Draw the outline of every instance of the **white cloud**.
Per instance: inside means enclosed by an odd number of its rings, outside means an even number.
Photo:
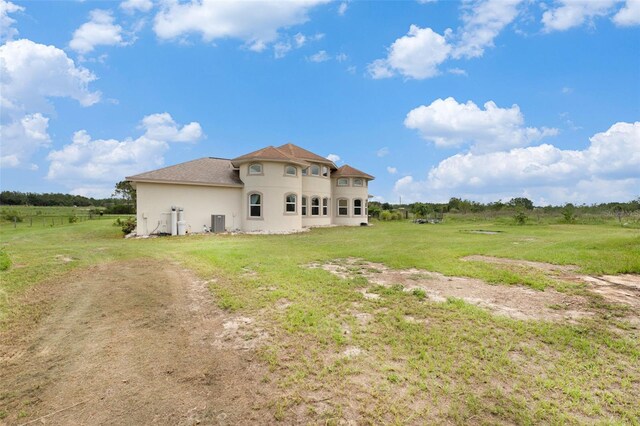
[[[470,58],[479,57],[483,55],[485,48],[494,46],[494,40],[503,29],[515,19],[518,14],[518,7],[523,0],[481,0],[473,2],[468,2],[465,11],[462,16],[463,26],[457,32],[456,38],[457,40],[456,46],[452,54],[453,58]]]
[[[82,25],[74,31],[73,37],[68,46],[75,51],[84,54],[88,53],[94,50],[96,46],[103,45],[122,45],[127,44],[123,41],[122,34],[122,27],[114,23],[114,17],[110,11],[97,9],[90,12],[90,20]]]
[[[612,19],[615,24],[619,26],[627,26],[640,25],[640,0],[627,0],[626,5],[617,12]]]
[[[340,16],[344,16],[348,8],[348,4],[347,2],[343,2],[339,5],[338,9],[338,13]]]
[[[339,62],[343,62],[347,60],[348,60],[348,55],[345,54],[345,53],[341,53],[337,55],[336,54],[335,60]]]
[[[113,139],[94,139],[84,130],[75,132],[71,143],[58,150],[51,151],[48,156],[50,163],[47,179],[54,180],[65,185],[74,193],[79,193],[106,196],[110,193],[115,182],[122,180],[125,176],[156,168],[164,164],[164,155],[169,148],[169,142],[195,141],[202,136],[199,123],[193,123],[179,127],[167,112],[144,117],[140,127],[145,130],[144,134],[136,139],[128,138],[122,141]]]
[[[0,0],[0,41],[11,40],[18,35],[18,30],[13,27],[13,25],[16,21],[12,18],[8,16],[11,13],[19,12],[20,11],[24,11],[24,7],[16,5],[8,1]]]
[[[579,26],[587,22],[592,23],[594,18],[609,15],[612,9],[620,0],[557,0],[558,6],[551,8],[543,13],[542,20],[544,32],[562,31]]]
[[[391,77],[398,73],[403,76],[415,79],[423,79],[435,76],[439,73],[438,66],[448,58],[451,48],[444,36],[435,32],[430,28],[421,28],[415,25],[411,25],[408,33],[394,42],[388,49],[388,56],[384,59],[379,59],[369,64],[368,71],[372,78],[377,79]]]
[[[310,36],[305,35],[299,32],[292,37],[284,36],[280,36],[280,41],[276,42],[273,47],[274,51],[274,57],[278,59],[283,58],[288,53],[294,49],[298,49],[301,48],[309,42],[321,40],[324,36],[324,34],[320,33]]]
[[[525,195],[538,203],[562,204],[567,202],[586,203],[631,199],[637,197],[640,186],[640,122],[630,123],[619,122],[613,125],[607,131],[599,133],[590,138],[590,144],[585,150],[563,150],[548,144],[537,146],[483,154],[468,153],[455,155],[444,160],[429,171],[425,181],[417,181],[409,176],[397,181],[393,191],[409,200],[445,200],[452,196],[474,199],[480,201],[492,201]]]
[[[326,158],[331,161],[335,163],[341,160],[341,157],[336,154],[328,154]]]
[[[573,88],[569,87],[563,87],[561,90],[562,93],[565,94],[569,94],[573,93]]]
[[[376,153],[377,157],[381,157],[380,158],[387,156],[390,152],[388,147],[382,147],[384,148],[380,148]]]
[[[42,45],[26,39],[8,42],[0,47],[0,62],[2,89],[2,98],[8,100],[17,107],[33,110],[41,110],[47,108],[46,98],[53,97],[71,97],[86,107],[100,101],[100,92],[91,92],[88,88],[88,84],[96,79],[95,75],[85,68],[75,65],[72,59],[68,57],[64,51],[53,46]]]
[[[198,141],[202,136],[202,130],[200,124],[196,122],[192,122],[180,128],[178,126],[169,113],[164,112],[150,115],[144,117],[141,123],[141,128],[145,129],[145,137],[151,139],[169,142],[183,142],[192,143]]]
[[[396,174],[397,172],[397,168],[395,167],[388,166],[386,169],[389,174]]]
[[[0,48],[0,82],[2,89],[0,96],[0,132],[2,144],[2,167],[27,167],[31,156],[39,149],[48,145],[50,140],[47,132],[49,120],[44,114],[54,112],[53,106],[49,103],[49,99],[55,97],[68,97],[76,100],[84,106],[89,106],[99,101],[101,93],[89,91],[88,85],[97,78],[89,71],[82,67],[77,67],[64,51],[53,46],[47,46],[24,39],[5,43]]]
[[[309,61],[319,63],[327,61],[331,58],[324,49],[314,54],[309,57]]]
[[[557,134],[557,129],[524,127],[524,118],[518,106],[514,105],[509,108],[500,108],[492,101],[485,102],[483,110],[471,101],[463,104],[457,102],[454,98],[450,97],[446,99],[437,99],[427,106],[423,105],[412,110],[407,114],[404,125],[408,128],[417,130],[423,139],[433,142],[437,147],[456,147],[469,144],[474,152],[488,152],[494,150],[528,145],[545,137]]]
[[[50,120],[39,113],[28,114],[17,120],[13,120],[0,127],[0,138],[2,141],[2,147],[0,157],[0,165],[7,168],[20,167],[29,167],[28,162],[32,155],[39,149],[50,145],[50,137],[48,133],[48,121]]]
[[[465,76],[467,76],[467,74],[466,70],[458,68],[451,68],[447,70],[450,74]]]
[[[120,8],[122,8],[125,12],[129,13],[133,13],[137,11],[143,12],[147,12],[151,10],[153,6],[153,2],[150,0],[125,0],[120,4]]]
[[[223,38],[236,38],[242,40],[251,50],[258,51],[264,50],[267,46],[278,38],[278,30],[300,24],[308,21],[308,12],[314,7],[329,0],[314,0],[290,1],[268,0],[256,2],[242,1],[231,1],[197,0],[187,3],[179,3],[173,0],[169,0],[162,3],[160,12],[155,17],[154,29],[158,37],[162,39],[175,39],[189,34],[196,33],[200,34],[203,40],[207,42]]]

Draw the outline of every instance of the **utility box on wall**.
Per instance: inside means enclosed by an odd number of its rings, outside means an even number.
[[[225,232],[225,216],[223,215],[212,215],[211,218],[211,231],[214,233],[218,233]]]

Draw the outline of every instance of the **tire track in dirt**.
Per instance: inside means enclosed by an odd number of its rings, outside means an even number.
[[[250,344],[246,350],[236,344],[243,336],[229,336],[224,326],[231,318],[215,306],[206,284],[177,266],[153,260],[137,260],[98,265],[73,273],[61,291],[48,316],[20,338],[4,339],[0,353],[0,408],[8,414],[2,421],[12,424],[22,424],[47,415],[33,424],[264,424],[273,418],[267,408],[270,392],[268,385],[260,382],[265,373]]]

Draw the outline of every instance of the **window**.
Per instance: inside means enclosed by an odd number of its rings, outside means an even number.
[[[368,216],[368,201],[366,201],[364,202],[365,206],[365,211],[364,215],[367,216]]]
[[[259,193],[250,193],[249,196],[249,218],[262,218],[262,195]]]
[[[320,199],[317,197],[312,197],[311,200],[311,215],[314,216],[319,216],[320,212]]]
[[[297,170],[295,166],[294,166],[289,165],[285,166],[285,175],[290,176],[296,176],[297,174]]]
[[[320,167],[317,165],[312,165],[310,168],[310,172],[311,176],[319,176],[320,174]]]
[[[347,216],[348,214],[348,200],[346,199],[338,199],[338,216]]]
[[[322,201],[322,214],[323,216],[327,216],[328,214],[329,204],[329,200],[326,196]]]
[[[307,176],[308,174],[308,168],[309,170],[308,166],[307,168],[302,169],[302,176]]]
[[[307,204],[308,198],[305,196],[303,196],[301,200],[302,202],[301,214],[304,216],[308,215],[307,214]]]
[[[353,202],[353,215],[356,216],[361,216],[362,214],[362,200],[360,199],[354,199]]]
[[[263,169],[261,164],[252,164],[249,166],[248,173],[248,174],[253,175],[260,175],[263,173]]]
[[[337,186],[348,186],[349,180],[348,182],[348,178],[338,178],[337,182]]]
[[[353,186],[363,187],[363,179],[359,178],[355,178],[353,181]]]
[[[328,167],[324,166],[322,168],[322,176],[324,177],[328,177],[329,175],[329,171]]]
[[[285,197],[285,213],[291,213],[295,214],[297,210],[297,198],[296,194],[287,194]]]

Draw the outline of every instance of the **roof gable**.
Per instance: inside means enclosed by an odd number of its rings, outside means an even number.
[[[238,157],[231,160],[234,166],[238,166],[240,164],[256,160],[260,160],[284,162],[288,162],[304,166],[308,165],[306,162],[289,154],[284,151],[272,146],[269,146]]]
[[[330,160],[300,147],[292,143],[288,143],[276,148],[282,151],[295,158],[311,161],[317,162],[330,165],[335,168],[336,168],[335,164]]]
[[[232,186],[239,187],[243,186],[243,182],[241,181],[237,170],[235,170],[230,160],[210,157],[206,157],[127,177],[124,179],[134,182],[155,182],[178,183],[186,183],[215,186]]]
[[[375,179],[375,177],[345,164],[336,171],[331,174],[331,177],[362,177],[371,180]]]

